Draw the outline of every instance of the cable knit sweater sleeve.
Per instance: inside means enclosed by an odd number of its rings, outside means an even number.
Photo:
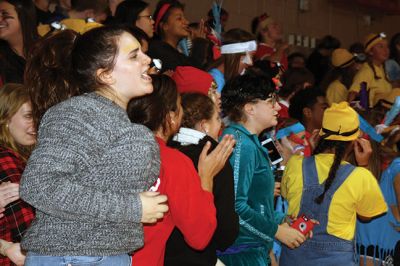
[[[119,110],[105,102],[96,102],[95,98],[83,103],[80,99],[58,106],[50,110],[43,119],[40,127],[37,147],[32,154],[22,178],[21,187],[21,198],[42,212],[54,217],[69,220],[128,222],[140,222],[142,214],[142,207],[138,193],[147,189],[155,179],[158,174],[158,167],[152,167],[153,162],[158,162],[158,149],[154,149],[155,142],[148,130],[141,126],[131,124],[123,110]]]

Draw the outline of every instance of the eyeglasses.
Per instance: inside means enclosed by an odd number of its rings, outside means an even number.
[[[153,18],[152,15],[141,15],[143,16],[138,16],[139,18],[144,17],[149,19],[150,21],[154,19]]]
[[[267,100],[267,102],[271,103],[273,107],[274,106],[275,106],[278,101],[278,97],[276,93],[273,93],[269,94],[266,100]]]

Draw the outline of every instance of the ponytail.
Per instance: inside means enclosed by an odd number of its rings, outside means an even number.
[[[70,29],[58,32],[53,32],[37,42],[33,48],[31,53],[27,60],[24,79],[25,79],[25,84],[29,92],[32,108],[33,119],[37,129],[42,117],[47,110],[54,105],[72,96],[80,94],[78,87],[74,84],[71,73],[71,52],[78,34]]]
[[[328,176],[325,182],[324,189],[323,193],[316,198],[315,199],[315,203],[320,204],[323,202],[325,194],[331,186],[336,176],[337,170],[338,170],[342,160],[344,159],[345,153],[347,148],[350,143],[350,142],[343,141],[321,140],[318,144],[315,150],[313,155],[324,152],[325,151],[333,148],[335,149],[334,160],[329,172]]]

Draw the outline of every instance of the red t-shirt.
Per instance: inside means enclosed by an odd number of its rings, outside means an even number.
[[[273,55],[276,51],[276,49],[271,47],[264,43],[259,43],[255,54],[254,55],[254,59],[257,60],[258,60],[265,56],[269,57],[269,56]],[[281,58],[280,57],[280,62],[283,66],[285,70],[286,69],[288,68],[288,62],[286,53],[283,52]]]

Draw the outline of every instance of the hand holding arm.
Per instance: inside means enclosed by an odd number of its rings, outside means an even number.
[[[19,266],[20,265],[24,265],[26,257],[22,252],[21,250],[20,243],[11,243],[11,244],[5,251],[6,256],[14,263]]]
[[[15,243],[6,241],[2,239],[0,239],[0,254],[9,258],[14,264],[19,265],[24,265],[25,259],[26,257],[21,251],[20,243]]]
[[[143,192],[139,194],[141,202],[142,202],[142,217],[141,222],[144,223],[156,223],[158,219],[161,219],[168,210],[167,200],[167,196],[163,195],[160,195],[159,192],[154,192],[146,191],[148,192]]]
[[[2,182],[0,185],[0,208],[3,208],[10,203],[19,199],[19,184],[15,183],[7,182]]]

